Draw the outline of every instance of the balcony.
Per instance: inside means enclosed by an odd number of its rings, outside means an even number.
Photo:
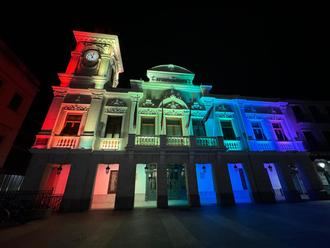
[[[79,137],[73,136],[53,136],[51,142],[50,147],[53,148],[69,148],[74,149],[78,147],[79,143]]]
[[[158,136],[135,136],[135,145],[138,146],[159,146],[160,144],[160,137]]]
[[[219,146],[217,137],[196,137],[196,146],[203,147],[215,147]]]
[[[241,142],[240,140],[224,140],[224,144],[225,146],[228,150],[229,151],[242,151],[242,147]]]
[[[122,140],[121,138],[101,138],[100,141],[99,149],[104,150],[121,150]]]
[[[288,141],[279,141],[277,142],[279,149],[279,151],[289,151],[300,150],[298,149],[294,146],[294,142]]]
[[[190,137],[188,136],[166,136],[166,145],[171,146],[190,146]]]

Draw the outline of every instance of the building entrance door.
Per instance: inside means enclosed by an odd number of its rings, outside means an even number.
[[[134,207],[156,207],[157,203],[156,201],[157,199],[157,171],[156,164],[137,164],[136,167],[135,188],[134,203]]]
[[[167,168],[167,177],[168,199],[168,205],[171,206],[188,205],[188,202],[186,186],[186,180],[185,169],[183,165],[178,164],[174,164],[172,165],[168,165]]]

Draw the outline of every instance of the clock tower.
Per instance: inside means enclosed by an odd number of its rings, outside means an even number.
[[[59,73],[58,75],[61,82],[61,87],[80,88],[89,88],[104,89],[106,84],[113,88],[117,87],[119,78],[119,73],[123,72],[123,67],[119,45],[119,41],[117,36],[113,35],[74,31],[75,40],[77,44],[75,50],[71,52],[71,58],[65,73]]]

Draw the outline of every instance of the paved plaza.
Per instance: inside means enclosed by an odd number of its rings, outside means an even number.
[[[311,202],[287,204],[258,205],[254,204],[237,206],[228,208],[204,207],[197,209],[180,208],[174,209],[136,209],[132,211],[92,211],[80,213],[56,214],[47,219],[35,221],[19,226],[0,230],[0,248],[12,247],[54,247],[58,248],[77,247],[167,247],[250,247],[328,247],[330,234],[330,201],[319,201]]]

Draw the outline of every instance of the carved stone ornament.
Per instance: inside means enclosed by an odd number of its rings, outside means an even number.
[[[234,117],[234,113],[232,112],[217,112],[216,115],[216,117],[223,118],[229,118],[233,119]]]
[[[171,91],[167,91],[164,95],[164,98],[162,99],[164,99],[172,97],[178,98],[178,99],[182,100],[181,94],[177,91],[173,89],[169,90]]]
[[[140,105],[143,107],[148,107],[155,108],[156,106],[152,101],[151,99],[146,99],[145,102],[144,102]]]
[[[67,91],[65,90],[55,90],[53,91],[54,97],[64,97],[66,95]]]
[[[171,102],[164,104],[164,108],[173,109],[183,109],[183,106],[174,101],[171,101]]]
[[[88,110],[88,106],[86,106],[75,104],[72,104],[68,105],[64,105],[63,108],[64,110],[79,111],[86,111]]]
[[[192,110],[205,110],[205,107],[200,104],[200,103],[196,101],[194,102],[193,103],[191,107]]]
[[[196,110],[192,111],[192,116],[197,117],[204,117],[206,113],[206,111],[203,111]]]
[[[145,108],[141,107],[138,109],[138,113],[140,114],[151,115],[155,115],[159,112],[157,108]]]
[[[221,104],[217,106],[216,109],[217,112],[232,112],[232,110],[230,106],[229,105]]]
[[[127,106],[125,102],[126,101],[121,100],[123,99],[115,98],[110,98],[107,103],[106,105],[109,106],[120,106],[125,107]]]
[[[104,113],[125,113],[127,111],[127,107],[115,106],[106,106],[104,110]]]

